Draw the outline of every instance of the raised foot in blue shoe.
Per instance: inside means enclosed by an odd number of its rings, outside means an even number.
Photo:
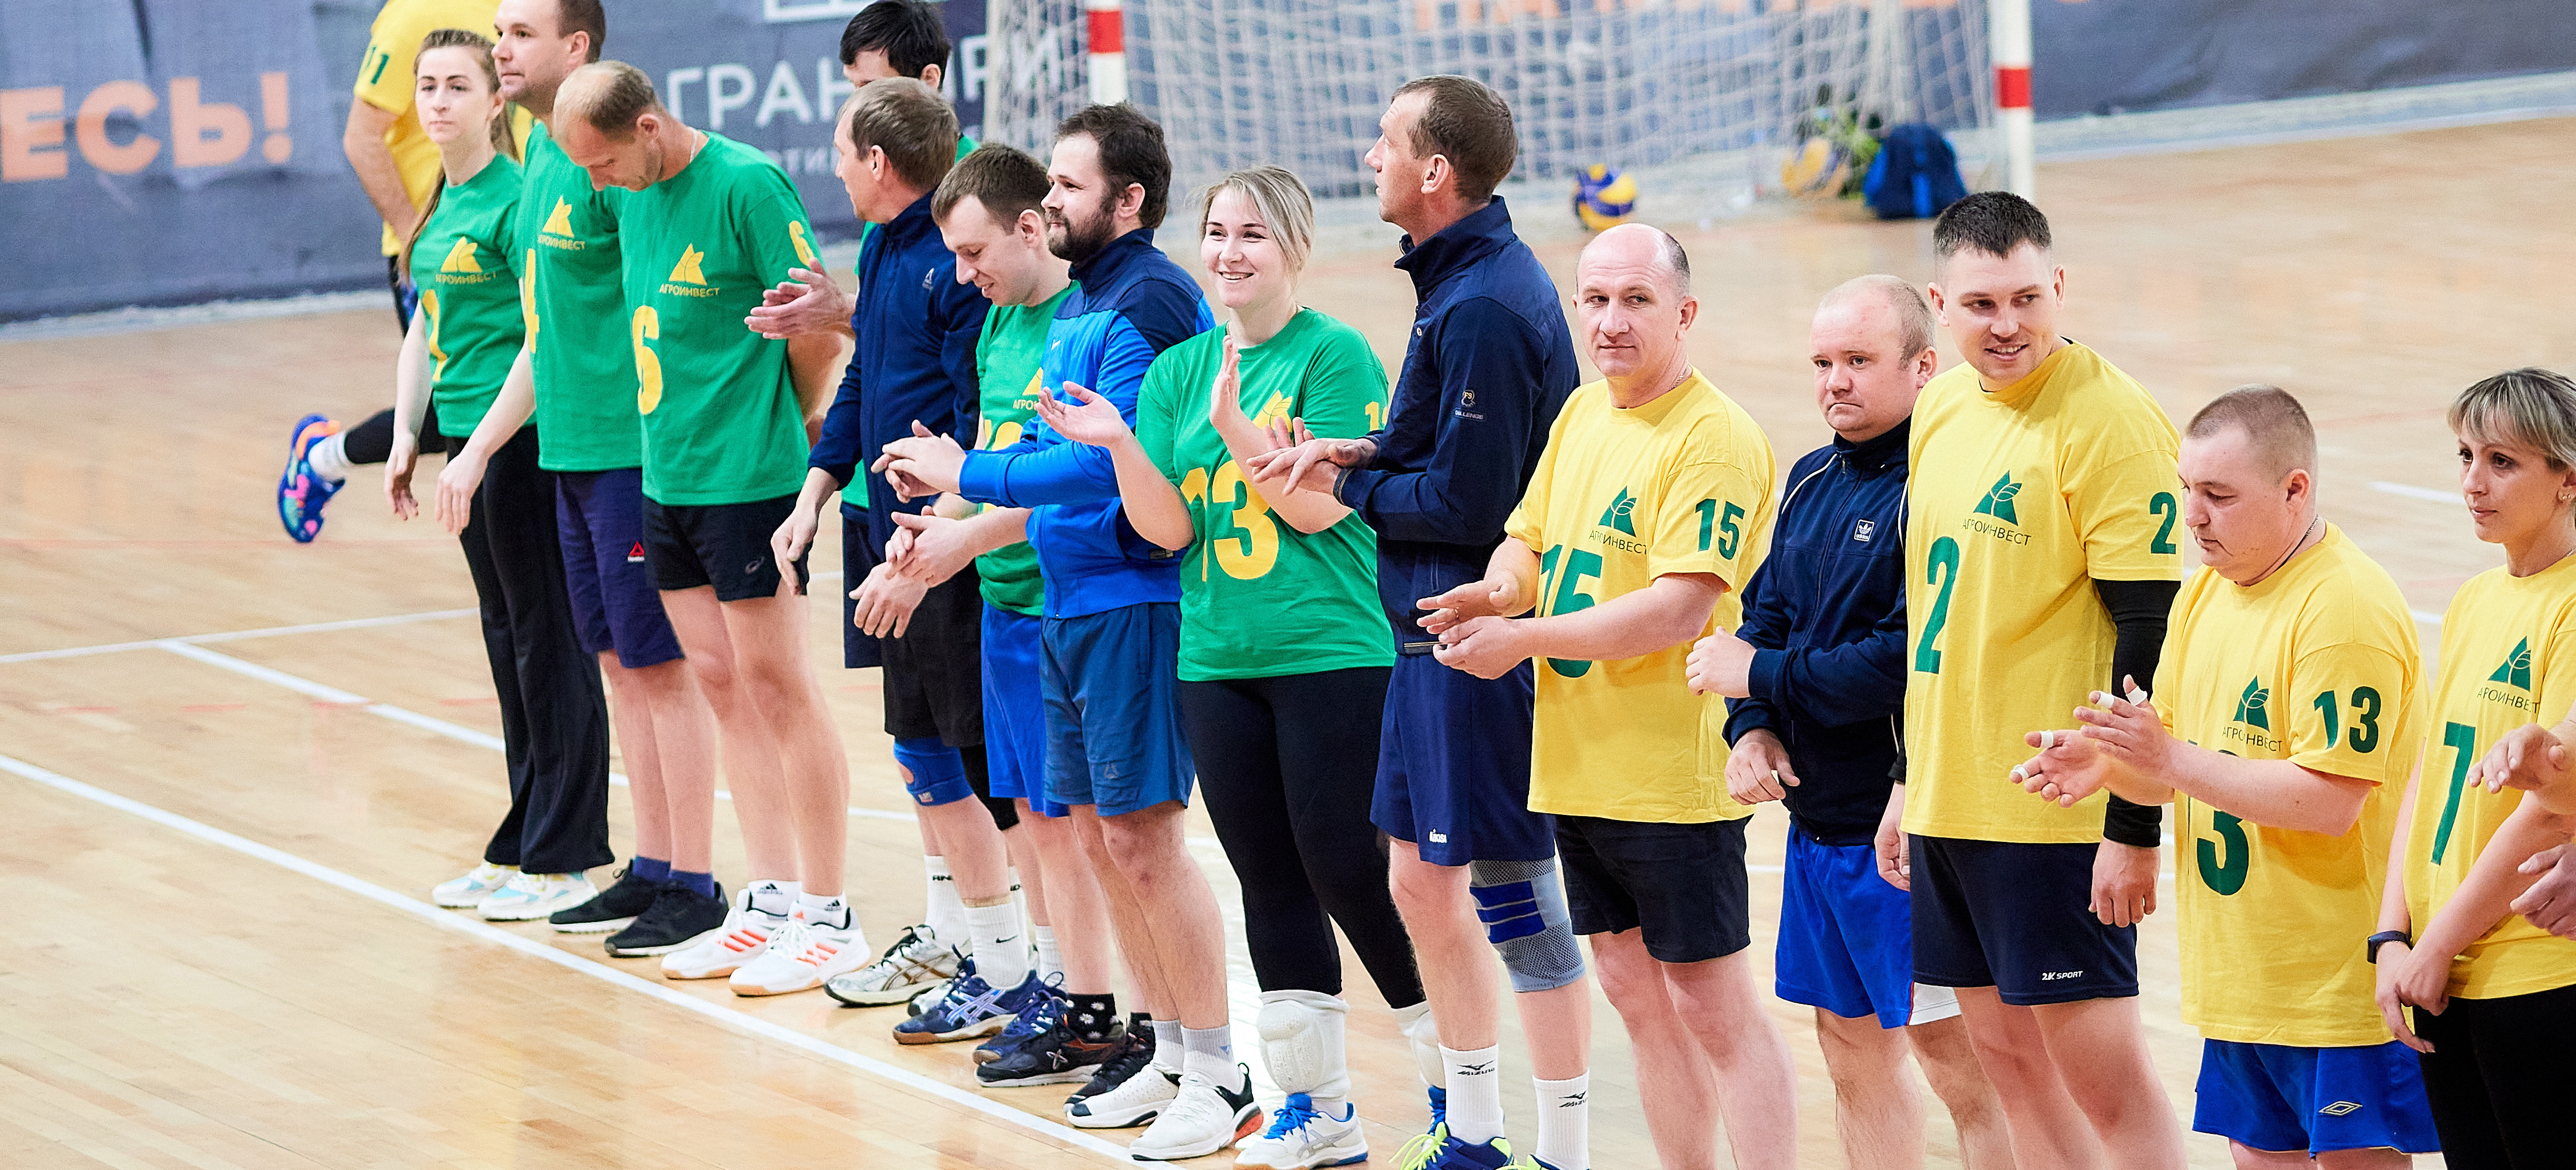
[[[323,508],[342,486],[341,482],[327,480],[314,472],[308,459],[312,445],[340,431],[339,425],[322,414],[309,414],[299,419],[290,431],[289,454],[276,489],[276,503],[281,524],[290,538],[299,543],[311,543],[323,527]]]

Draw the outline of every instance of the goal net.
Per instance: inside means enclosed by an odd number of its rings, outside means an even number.
[[[1513,107],[1522,146],[1516,179],[1558,179],[1595,164],[1631,169],[1725,156],[1749,176],[1772,172],[1816,129],[1925,121],[1953,132],[1980,131],[1994,121],[1983,0],[1126,0],[1125,27],[1130,98],[1165,127],[1179,185],[1196,185],[1235,168],[1271,162],[1297,171],[1320,198],[1361,195],[1373,188],[1364,162],[1387,99],[1406,79],[1434,73],[1466,73],[1494,86]],[[990,0],[991,65],[986,134],[1000,141],[1042,150],[1056,122],[1087,101],[1082,0]]]

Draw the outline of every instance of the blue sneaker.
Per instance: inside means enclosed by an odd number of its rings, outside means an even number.
[[[311,414],[299,419],[291,431],[289,456],[277,486],[276,499],[279,517],[289,537],[299,543],[311,543],[323,527],[323,508],[344,484],[325,480],[313,472],[308,457],[311,445],[340,431],[340,425],[323,415]]]
[[[1059,981],[1046,981],[1044,989],[1047,995],[1031,998],[999,1034],[979,1045],[972,1053],[972,1059],[979,1066],[993,1063],[1056,1026],[1069,1005],[1061,996]]]
[[[1471,1144],[1447,1135],[1444,1125],[1435,1131],[1437,1142],[1429,1140],[1434,1134],[1420,1135],[1410,1141],[1398,1157],[1397,1170],[1506,1170],[1529,1163],[1514,1160],[1508,1141],[1500,1136],[1487,1143]]]
[[[894,1037],[899,1043],[913,1045],[947,1042],[989,1036],[1001,1031],[1034,998],[1053,994],[1033,972],[1017,986],[1006,991],[995,991],[978,975],[962,970],[939,1003],[894,1027]]]

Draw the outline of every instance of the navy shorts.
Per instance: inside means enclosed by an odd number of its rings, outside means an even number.
[[[595,655],[615,650],[621,666],[634,670],[680,659],[684,655],[658,595],[645,544],[640,468],[568,473],[557,474],[557,521],[573,618],[582,649]]]
[[[2410,1154],[2435,1152],[2439,1146],[2415,1052],[2397,1041],[2374,1046],[2320,1048],[2205,1040],[2192,1129],[2223,1136],[2258,1151],[2320,1153],[2387,1146]]]
[[[1848,1020],[1875,1015],[1884,1029],[1934,1022],[1960,1014],[1954,990],[1914,982],[1910,897],[1878,874],[1874,846],[1825,844],[1794,825],[1789,829],[1775,965],[1775,989],[1781,1000],[1816,1007]]]
[[[711,585],[720,603],[778,595],[784,577],[771,552],[771,539],[795,508],[799,496],[792,494],[771,499],[721,505],[664,505],[647,498],[644,506],[645,546],[658,588],[669,592]],[[794,564],[796,593],[804,594],[808,580],[806,556],[800,556]]]
[[[1167,802],[1187,803],[1195,774],[1181,723],[1178,696],[1179,605],[1152,601],[1071,618],[1045,618],[1042,630],[1042,690],[1045,712],[1047,799],[1063,805],[1094,805],[1099,816],[1117,816]]]
[[[1914,979],[1944,987],[1996,987],[2003,1003],[2026,1006],[2138,995],[2135,927],[2106,926],[2089,909],[2096,843],[2016,843],[1913,836],[1910,847]]]
[[[1401,655],[1392,667],[1386,695],[1371,821],[1393,838],[1414,844],[1424,862],[1455,867],[1477,860],[1543,861],[1556,854],[1556,834],[1550,816],[1528,809],[1532,729],[1533,673],[1527,662],[1496,680],[1484,680],[1441,664],[1431,654]]]
[[[1750,945],[1745,839],[1748,818],[1697,823],[1647,823],[1578,816],[1556,816],[1555,831],[1573,932],[1581,936],[1640,929],[1645,950],[1655,959],[1669,963],[1698,963],[1736,953]]]
[[[882,641],[859,630],[855,622],[856,604],[852,594],[864,583],[876,565],[883,561],[883,549],[867,538],[867,510],[844,501],[840,505],[842,521],[842,620],[840,630],[843,642],[845,670],[878,667],[884,665]]]
[[[970,568],[929,589],[909,620],[902,637],[873,638],[857,629],[855,592],[882,561],[883,550],[869,538],[865,511],[843,502],[843,633],[845,667],[853,669],[874,665],[883,666],[883,730],[896,739],[936,737],[951,747],[975,747],[984,743],[979,641],[984,607],[978,577]]]
[[[1043,683],[1042,619],[987,603],[983,615],[980,643],[984,741],[991,796],[1000,799],[1023,799],[1038,814],[1052,818],[1067,815],[1068,807],[1048,798],[1046,780],[1046,708]]]

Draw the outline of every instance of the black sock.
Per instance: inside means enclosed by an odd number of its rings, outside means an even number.
[[[1118,1025],[1119,1018],[1114,995],[1067,995],[1069,1006],[1066,1017],[1067,1024],[1078,1040],[1088,1043],[1098,1043],[1108,1040]]]
[[[1152,1026],[1153,1018],[1149,1013],[1137,1012],[1128,1017],[1127,1033],[1132,1042],[1142,1046],[1144,1050],[1150,1052],[1154,1048],[1156,1040]]]

